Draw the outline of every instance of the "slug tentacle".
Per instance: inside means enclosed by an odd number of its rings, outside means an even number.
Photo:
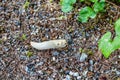
[[[45,41],[40,43],[34,42],[30,42],[31,46],[39,50],[52,49],[65,47],[67,45],[67,41],[64,39],[60,39],[62,40],[55,40]]]

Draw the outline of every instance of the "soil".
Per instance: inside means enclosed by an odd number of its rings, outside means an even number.
[[[53,0],[50,2],[51,0],[29,0],[30,4],[28,8],[24,9],[23,6],[25,2],[25,0],[0,0],[0,80],[120,80],[120,51],[119,49],[113,52],[108,59],[104,58],[104,57],[101,52],[98,48],[98,41],[101,37],[102,35],[108,31],[109,31],[113,32],[113,38],[115,33],[114,30],[114,22],[118,19],[120,18],[120,6],[117,1],[111,0],[113,1],[107,0],[106,3],[105,12],[97,14],[97,16],[95,19],[91,19],[86,23],[82,23],[77,20],[77,14],[79,10],[85,6],[87,5],[84,3],[77,2],[74,6],[75,6],[74,11],[72,11],[68,13],[63,13],[61,10],[60,3],[59,5],[59,0]],[[56,39],[65,39],[68,41],[68,45],[64,48],[60,49],[40,50],[35,49],[30,45],[30,41],[34,41],[39,42],[50,40],[54,40]],[[62,16],[67,16],[64,18],[59,18]]]

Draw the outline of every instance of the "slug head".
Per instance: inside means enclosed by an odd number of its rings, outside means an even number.
[[[65,40],[60,40],[56,42],[56,47],[60,48],[68,46],[67,45],[67,41]]]

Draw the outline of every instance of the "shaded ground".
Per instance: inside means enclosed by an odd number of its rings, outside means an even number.
[[[100,51],[98,49],[97,43],[100,38],[106,31],[111,31],[114,35],[114,23],[120,16],[120,10],[119,5],[112,2],[107,1],[106,9],[106,13],[101,13],[94,19],[90,19],[88,23],[84,23],[84,24],[81,23],[76,20],[78,10],[87,5],[79,3],[74,4],[80,6],[75,8],[75,12],[71,12],[66,14],[62,13],[60,9],[59,1],[56,0],[51,3],[47,0],[30,0],[30,5],[28,9],[26,10],[23,9],[23,4],[26,2],[23,0],[0,0],[0,80],[120,80],[120,50],[115,51],[114,54],[111,55],[109,59],[105,59],[102,55]],[[35,41],[40,42],[48,40],[57,39],[62,39],[60,38],[68,40],[68,45],[66,48],[60,49],[51,50],[39,51],[35,49],[30,46],[30,41]],[[27,54],[25,54],[29,52],[28,51],[34,53],[29,58]],[[62,19],[58,18],[61,16],[66,16],[64,15],[68,16],[66,18]],[[27,35],[24,39],[23,35]]]

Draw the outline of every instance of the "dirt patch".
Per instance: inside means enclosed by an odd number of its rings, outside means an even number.
[[[27,10],[23,9],[23,5],[25,2],[25,0],[18,0],[14,1],[8,0],[0,0],[0,35],[0,80],[17,80],[19,79],[32,80],[84,80],[88,79],[89,80],[119,80],[120,78],[120,49],[112,53],[115,53],[111,55],[109,59],[105,59],[101,53],[98,49],[98,41],[102,35],[108,31],[111,31],[114,35],[114,23],[119,17],[120,19],[120,9],[118,4],[109,1],[105,2],[107,3],[106,8],[106,12],[98,14],[96,18],[95,19],[91,19],[86,23],[81,23],[77,21],[77,14],[78,10],[82,8],[86,4],[76,3],[75,6],[80,6],[75,8],[75,9],[76,10],[66,14],[62,12],[60,7],[59,2],[60,1],[54,0],[51,2],[48,0],[30,0],[30,5]],[[35,49],[30,46],[30,41],[43,42],[41,41],[52,40],[54,39],[65,39],[68,41],[68,45],[66,48],[60,49],[53,49],[49,50],[39,51]],[[28,57],[26,53],[29,51],[33,53],[32,57]],[[60,16],[66,16],[64,15],[68,16],[66,18],[60,19]],[[25,39],[21,36],[24,34],[25,35]]]

